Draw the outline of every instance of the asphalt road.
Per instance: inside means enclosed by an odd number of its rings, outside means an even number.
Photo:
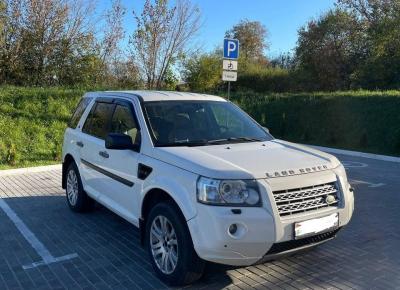
[[[0,177],[0,230],[0,289],[161,289],[167,287],[154,276],[146,252],[140,247],[138,231],[134,227],[99,205],[91,214],[74,214],[67,208],[63,191],[60,187],[60,171],[52,171]],[[251,288],[264,289],[400,289],[400,163],[396,163],[349,156],[337,156],[346,166],[349,178],[355,189],[355,213],[349,225],[338,234],[337,238],[308,252],[256,266],[240,268],[209,264],[203,280],[186,288],[201,289],[247,289]],[[48,261],[43,266],[39,263],[44,259]]]

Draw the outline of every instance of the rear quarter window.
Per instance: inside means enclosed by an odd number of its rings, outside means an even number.
[[[70,120],[68,124],[68,127],[75,129],[77,126],[83,114],[90,102],[91,102],[92,98],[86,97],[81,99]]]

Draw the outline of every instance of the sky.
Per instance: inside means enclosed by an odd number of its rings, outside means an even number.
[[[225,32],[243,19],[247,19],[253,21],[259,21],[267,27],[269,48],[266,52],[269,57],[277,56],[281,53],[290,52],[296,45],[298,29],[302,26],[309,20],[317,17],[330,8],[334,7],[335,0],[225,0],[192,0],[201,9],[203,20],[203,24],[201,29],[196,37],[196,44],[201,46],[203,51],[210,51],[222,44]],[[124,25],[128,35],[132,34],[135,28],[135,23],[132,14],[132,10],[141,11],[143,6],[144,0],[122,0],[124,5],[129,10],[125,18]],[[99,0],[99,9],[105,9],[111,5],[111,0]]]

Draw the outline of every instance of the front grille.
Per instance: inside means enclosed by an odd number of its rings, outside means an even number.
[[[269,251],[267,252],[266,256],[269,255],[276,254],[303,247],[306,246],[316,244],[330,239],[333,238],[340,229],[340,228],[337,229],[329,232],[323,233],[313,236],[297,240],[292,240],[273,244]]]
[[[296,214],[303,212],[315,210],[326,207],[338,205],[339,199],[338,188],[336,182],[329,183],[306,187],[285,190],[273,191],[273,194],[280,216],[286,216]],[[335,199],[330,201],[327,200],[329,195]]]

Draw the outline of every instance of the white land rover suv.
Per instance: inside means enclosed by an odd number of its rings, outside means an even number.
[[[273,138],[268,132],[234,104],[222,98],[208,95],[175,92],[137,91],[120,92],[94,92],[85,94],[75,112],[65,133],[63,148],[63,175],[62,186],[66,189],[67,201],[70,208],[78,212],[90,210],[95,200],[141,229],[142,244],[147,248],[154,270],[161,279],[175,285],[193,282],[201,276],[206,261],[232,265],[251,265],[314,246],[333,238],[340,229],[350,221],[354,207],[354,196],[341,163],[333,156],[313,149]]]

